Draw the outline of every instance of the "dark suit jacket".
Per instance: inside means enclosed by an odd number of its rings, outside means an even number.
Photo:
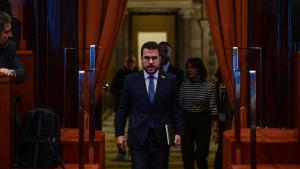
[[[154,124],[155,134],[161,146],[167,146],[166,131],[165,133],[164,125],[173,121],[174,118],[174,133],[181,135],[183,134],[183,114],[178,102],[178,98],[176,82],[176,77],[172,74],[160,71],[158,76],[154,102],[152,106],[148,97],[144,75],[142,70],[135,73],[128,75],[125,79],[121,98],[117,113],[116,136],[124,135],[124,131],[126,120],[127,114],[129,117],[128,142],[130,148],[138,148],[144,145],[150,127],[150,123]]]
[[[23,66],[19,60],[17,55],[16,52],[16,46],[14,42],[13,41],[9,41],[6,47],[0,48],[0,68],[14,69],[16,73],[16,78],[13,80],[16,82],[20,82],[25,80],[26,78],[25,70]]]
[[[177,79],[178,87],[178,89],[180,89],[182,82],[183,84],[184,79],[184,75],[183,71],[171,64],[170,64],[167,71],[168,72],[172,74],[176,75]]]

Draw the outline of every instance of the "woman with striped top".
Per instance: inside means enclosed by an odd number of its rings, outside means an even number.
[[[197,164],[200,169],[208,169],[207,158],[209,151],[209,146],[211,134],[212,124],[213,119],[217,114],[216,87],[214,83],[205,80],[207,76],[207,72],[201,59],[199,58],[190,58],[186,63],[186,70],[187,80],[182,85],[179,92],[179,100],[182,107],[184,111],[185,128],[184,135],[182,141],[181,147],[183,160],[185,169],[194,169],[194,161],[196,160]],[[214,130],[217,126],[217,122],[213,122]]]

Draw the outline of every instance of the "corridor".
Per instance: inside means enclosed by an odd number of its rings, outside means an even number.
[[[103,124],[102,129],[105,133],[105,147],[106,155],[105,153],[106,159],[106,169],[130,169],[131,167],[131,162],[115,161],[111,160],[117,155],[117,150],[115,142],[114,128],[113,125],[114,115],[113,113],[109,113],[103,117]],[[169,164],[169,169],[182,169],[183,167],[181,155],[180,151],[180,147],[176,147],[172,146],[171,149]],[[214,156],[216,149],[216,145],[217,144],[211,143],[210,154],[208,159],[209,163],[209,169],[213,169],[213,162]]]

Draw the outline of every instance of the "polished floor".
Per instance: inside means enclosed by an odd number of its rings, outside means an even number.
[[[117,149],[115,144],[115,140],[113,124],[114,114],[112,113],[107,113],[103,120],[103,126],[102,130],[105,132],[105,136],[106,158],[106,169],[130,169],[131,167],[131,162],[127,161],[114,161],[113,159],[116,157],[117,153]],[[174,145],[171,149],[170,157],[169,162],[169,169],[181,169],[183,168],[182,159],[180,151],[180,147],[174,147]],[[208,158],[209,164],[209,169],[213,169],[213,162],[214,156],[216,149],[216,144],[212,143],[211,142],[210,154]]]

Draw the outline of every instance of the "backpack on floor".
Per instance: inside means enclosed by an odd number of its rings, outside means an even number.
[[[60,165],[64,168],[61,161],[60,129],[59,119],[56,113],[46,108],[36,108],[26,113],[23,120],[22,129],[22,133],[20,137],[20,141],[18,147],[18,163],[21,167],[40,168],[47,168],[56,167]]]

